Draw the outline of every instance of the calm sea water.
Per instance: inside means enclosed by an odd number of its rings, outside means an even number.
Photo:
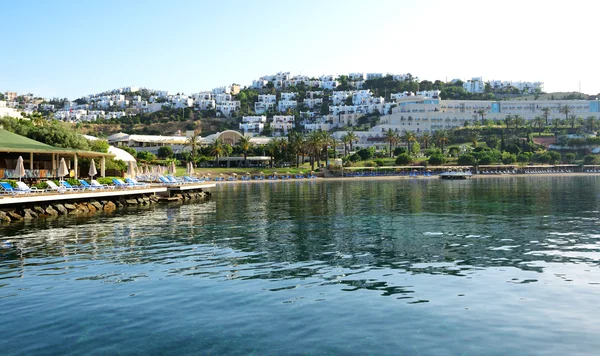
[[[596,177],[518,177],[464,181],[335,181],[224,185],[217,188],[212,202],[129,210],[87,218],[62,218],[0,228],[0,352],[4,355],[63,354],[141,354],[179,355],[183,354],[278,355],[284,354],[461,355],[559,355],[598,354],[600,347],[600,196]]]

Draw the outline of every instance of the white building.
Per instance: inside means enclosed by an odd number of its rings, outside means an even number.
[[[467,92],[472,93],[483,93],[484,91],[485,85],[481,77],[475,77],[463,83],[463,87]]]
[[[201,99],[196,101],[195,102],[196,106],[201,110],[211,110],[216,108],[216,104],[215,100],[209,99]]]
[[[240,108],[240,101],[227,101],[220,104],[216,104],[216,111],[221,113],[222,114],[227,117],[231,117],[232,114]]]
[[[278,103],[278,111],[281,112],[285,112],[289,109],[295,109],[297,106],[297,101],[295,100],[280,100]]]
[[[346,101],[346,99],[352,96],[354,92],[350,91],[337,91],[330,94],[330,100],[333,106],[343,105]]]
[[[227,102],[232,101],[233,98],[231,94],[227,93],[217,93],[219,94],[214,94],[214,99],[216,103],[217,104],[221,104]]]
[[[295,127],[295,120],[293,115],[277,115],[273,117],[273,121],[271,125],[276,135],[282,135],[280,134],[287,135],[288,131]]]
[[[242,116],[242,123],[239,124],[239,129],[245,133],[251,132],[254,133],[262,133],[264,129],[264,126],[267,120],[266,116]]]
[[[268,81],[263,79],[258,79],[260,80],[253,80],[252,85],[251,87],[254,89],[261,89],[265,87],[268,83]]]
[[[366,76],[367,80],[380,79],[384,77],[384,74],[382,73],[367,73]]]
[[[285,101],[291,101],[297,98],[297,93],[291,92],[289,93],[281,93],[281,97],[280,100]]]
[[[359,105],[364,103],[364,100],[371,99],[372,95],[371,91],[367,89],[368,90],[363,90],[353,91],[352,94],[352,101],[353,105]]]
[[[362,81],[366,80],[366,76],[364,72],[362,73],[350,73],[348,76],[349,79],[353,81],[357,81],[358,80]]]
[[[322,89],[327,90],[334,90],[338,85],[339,87],[339,82],[334,80],[330,81],[320,81],[319,87]]]
[[[305,98],[304,101],[304,105],[310,109],[320,108],[321,107],[323,103],[323,99],[321,98],[316,98],[312,99],[308,98]]]
[[[407,74],[394,74],[392,77],[394,81],[404,81],[408,79],[409,78]]]

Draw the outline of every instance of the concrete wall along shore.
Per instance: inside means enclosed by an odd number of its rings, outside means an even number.
[[[111,213],[121,208],[139,206],[148,206],[163,202],[179,203],[194,200],[205,200],[210,198],[211,192],[193,190],[191,191],[183,192],[167,197],[154,194],[144,194],[112,197],[108,198],[104,197],[97,199],[90,198],[86,199],[80,199],[66,200],[58,202],[34,202],[23,204],[17,204],[0,208],[0,222],[4,224],[13,222],[66,215],[79,215],[86,216],[101,212]]]

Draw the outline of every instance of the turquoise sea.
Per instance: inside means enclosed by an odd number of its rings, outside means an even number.
[[[416,180],[277,182],[224,185],[217,187],[210,202],[131,209],[87,218],[66,217],[0,227],[0,354],[5,355],[210,355],[597,355],[600,349],[600,194],[597,177],[545,177],[478,178],[468,181]]]

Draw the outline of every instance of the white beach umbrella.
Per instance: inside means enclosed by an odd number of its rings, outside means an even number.
[[[88,172],[89,176],[93,179],[94,176],[97,175],[97,170],[95,166],[95,162],[93,158],[90,163],[89,171]]]
[[[63,156],[59,164],[58,172],[58,176],[62,178],[63,177],[68,174],[68,169],[65,161]]]
[[[126,172],[129,177],[133,177],[135,173],[134,170],[133,162],[131,161],[128,162],[127,172]]]
[[[15,170],[16,175],[20,178],[18,179],[21,180],[25,175],[25,170],[22,156],[19,156],[17,162]]]

